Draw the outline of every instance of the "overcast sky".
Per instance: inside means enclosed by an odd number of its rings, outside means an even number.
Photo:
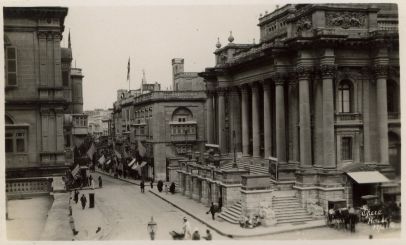
[[[188,6],[145,6],[81,7],[77,6],[69,7],[68,15],[65,21],[65,30],[62,45],[67,46],[68,33],[70,29],[74,61],[72,65],[83,69],[84,79],[83,89],[84,105],[84,110],[99,108],[111,108],[116,98],[116,90],[121,88],[128,89],[126,78],[128,57],[131,57],[131,89],[139,88],[142,75],[142,69],[145,69],[147,82],[161,82],[161,88],[165,89],[171,85],[172,81],[171,58],[185,58],[185,71],[203,71],[205,67],[213,66],[215,46],[218,36],[223,46],[228,42],[229,31],[232,31],[235,39],[234,43],[252,43],[254,37],[258,43],[259,37],[258,18],[260,13],[273,10],[275,5],[245,5],[229,6],[224,5]]]

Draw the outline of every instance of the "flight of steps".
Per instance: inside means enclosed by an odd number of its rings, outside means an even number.
[[[275,213],[277,220],[277,224],[294,223],[299,223],[313,220],[312,216],[306,211],[306,209],[301,207],[298,199],[294,196],[274,196],[273,200],[272,207]]]
[[[247,157],[237,158],[237,165],[239,169],[242,169],[249,170],[250,174],[251,175],[255,175],[260,174],[258,175],[264,174],[268,174],[267,161],[269,160],[261,159],[254,159]],[[222,164],[221,169],[231,169],[233,165],[233,161],[232,160],[226,162]]]
[[[238,224],[241,216],[242,210],[241,202],[239,201],[232,206],[228,208],[223,208],[224,210],[217,216],[221,219],[233,224]]]

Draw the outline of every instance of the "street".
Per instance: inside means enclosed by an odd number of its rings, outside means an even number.
[[[145,193],[140,193],[140,186],[130,184],[101,174],[103,181],[103,188],[94,190],[95,194],[95,209],[88,209],[89,200],[85,209],[83,211],[79,200],[78,204],[73,204],[73,215],[76,227],[79,232],[75,240],[150,240],[147,230],[147,225],[152,215],[157,224],[157,229],[156,240],[171,240],[170,231],[174,230],[180,232],[182,228],[182,218],[187,217],[191,225],[192,230],[198,228],[201,236],[205,235],[207,227],[203,224],[189,216],[167,203],[148,192],[149,188],[149,182],[146,186]],[[228,239],[211,230],[213,239]],[[84,190],[80,192],[80,198],[84,192],[87,198],[90,190]],[[97,179],[100,174],[92,173],[93,178]],[[97,226],[101,226],[101,230],[96,234]]]

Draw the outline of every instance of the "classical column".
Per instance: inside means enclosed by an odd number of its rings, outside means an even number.
[[[238,90],[237,88],[233,88],[228,92],[229,98],[228,96],[229,101],[228,106],[229,104],[229,113],[230,117],[229,122],[229,130],[230,128],[229,136],[230,148],[230,152],[233,152],[234,147],[233,143],[235,143],[236,150],[236,152],[240,152],[241,150],[241,117],[240,100]],[[235,142],[234,141],[233,136],[233,132],[235,132]]]
[[[226,149],[226,145],[225,128],[225,97],[224,99],[225,92],[224,90],[220,90],[219,92],[218,90],[218,134],[219,140],[218,145],[219,143],[220,151],[221,153],[225,153]]]
[[[387,116],[388,118],[387,105],[387,87],[388,65],[375,65],[374,70],[376,78],[377,94],[377,100],[376,104],[377,108],[377,120],[379,140],[380,156],[380,162],[378,163],[385,165],[389,164],[388,147],[388,121]]]
[[[299,135],[300,139],[300,167],[311,167],[312,163],[312,156],[311,127],[310,107],[309,96],[309,84],[310,76],[312,72],[312,67],[297,66],[297,72],[299,83],[299,119],[300,131]]]
[[[289,160],[290,160],[294,162],[299,162],[299,152],[298,125],[298,100],[297,95],[298,97],[297,89],[298,85],[296,80],[294,78],[290,78],[289,85],[289,91],[288,95],[289,105],[289,136],[290,140],[289,145]]]
[[[248,88],[242,85],[241,90],[241,104],[242,126],[241,131],[242,129],[242,149],[244,157],[249,155],[249,128],[248,130],[249,124],[249,111],[248,92]]]
[[[362,96],[363,102],[362,100],[363,106],[362,116],[363,118],[363,144],[364,162],[369,163],[367,162],[371,162],[371,152],[370,145],[371,147],[370,136],[370,106],[369,96]],[[363,95],[369,95],[370,91],[369,87],[370,85],[370,69],[364,67],[361,71],[363,79]]]
[[[214,101],[213,97],[214,95],[210,92],[208,90],[207,94],[206,107],[207,112],[206,117],[207,115],[206,121],[207,119],[207,130],[206,132],[207,142],[211,144],[214,144],[214,136],[213,138],[214,132],[214,125],[213,127],[214,121],[213,102]]]
[[[285,117],[285,110],[284,87],[284,82],[283,78],[278,75],[275,79],[275,114],[276,120],[275,118],[276,128],[276,154],[279,162],[286,162],[286,140]]]
[[[322,111],[323,125],[323,167],[328,168],[333,168],[336,166],[335,147],[335,139],[334,116],[334,98],[333,81],[333,77],[336,71],[336,65],[321,65],[320,70],[321,70],[323,93],[322,97],[323,101]]]
[[[260,135],[259,106],[259,94],[258,87],[255,83],[251,86],[252,94],[252,131],[253,147],[252,151],[253,153],[253,157],[260,157]]]
[[[61,48],[60,41],[62,37],[60,33],[58,33],[60,32],[54,33],[54,74],[55,86],[57,87],[61,87],[62,85],[62,81],[61,62]],[[62,96],[62,93],[59,95]]]
[[[264,115],[264,158],[266,159],[271,156],[272,152],[272,131],[271,125],[272,127],[271,120],[271,112],[272,114],[271,107],[271,90],[269,81],[264,81],[263,84],[263,99],[264,107],[263,105]]]

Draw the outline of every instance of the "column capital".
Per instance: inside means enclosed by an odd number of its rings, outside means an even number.
[[[372,67],[373,74],[374,74],[376,78],[387,78],[389,71],[389,67],[390,66],[386,65],[377,64]]]
[[[214,90],[206,90],[206,93],[208,97],[211,97],[216,95],[216,91]]]
[[[270,91],[271,87],[271,85],[270,81],[266,80],[264,80],[260,83],[262,83],[263,89],[265,91]]]
[[[320,65],[320,67],[319,67],[322,78],[333,78],[335,75],[337,71],[337,66],[333,64],[322,64],[324,65]]]
[[[217,88],[217,92],[216,90],[218,96],[224,96],[228,90],[228,88],[223,88],[225,87],[221,88]]]
[[[239,87],[230,87],[228,90],[228,95],[231,96],[238,96],[239,89],[237,88]]]
[[[311,75],[313,75],[314,69],[314,67],[312,66],[297,66],[295,70],[296,74],[299,80],[300,79],[310,79]]]
[[[39,39],[46,39],[47,35],[47,32],[45,31],[39,31],[38,30],[37,35]]]
[[[250,84],[250,85],[252,92],[255,92],[253,91],[258,92],[259,88],[257,83],[255,82]]]
[[[53,37],[55,41],[61,41],[62,37],[61,33],[59,32],[53,32]]]
[[[241,84],[243,85],[239,85],[239,88],[242,94],[243,92],[244,94],[248,93],[248,91],[249,85],[247,84]]]

